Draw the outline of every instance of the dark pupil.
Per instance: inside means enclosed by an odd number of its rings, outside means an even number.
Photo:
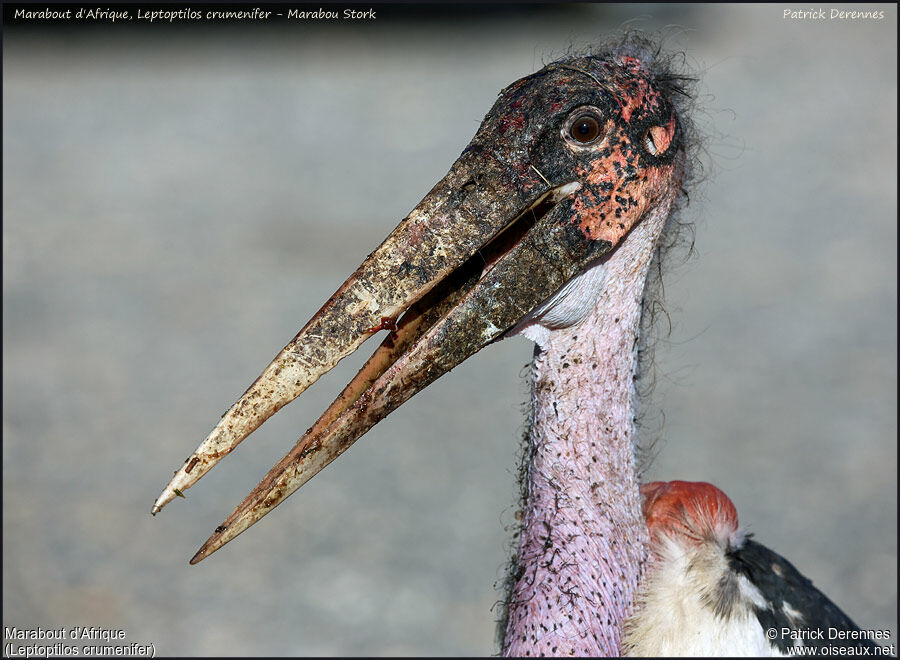
[[[593,141],[598,137],[600,130],[599,124],[595,117],[585,115],[579,118],[574,123],[571,130],[572,137],[578,141],[584,143],[588,143]]]

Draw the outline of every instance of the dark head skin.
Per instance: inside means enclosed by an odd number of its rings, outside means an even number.
[[[574,199],[571,217],[587,239],[616,245],[633,224],[658,198],[665,185],[676,155],[680,153],[682,136],[675,110],[660,90],[653,86],[641,61],[625,56],[614,62],[586,56],[555,63],[506,87],[464,153],[474,152],[495,160],[506,174],[502,183],[523,201],[547,182],[557,185],[573,180],[582,181],[583,188]],[[573,122],[584,116],[596,119],[600,130],[596,138],[585,145],[572,136]]]

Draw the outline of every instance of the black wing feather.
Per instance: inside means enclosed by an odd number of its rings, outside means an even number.
[[[821,592],[789,562],[776,553],[751,539],[747,539],[740,548],[729,550],[727,554],[731,570],[744,576],[759,589],[767,604],[765,609],[754,608],[761,627],[765,630],[773,628],[779,632],[770,642],[785,654],[795,643],[790,634],[781,635],[784,628],[800,632],[804,646],[835,648],[877,648],[877,644],[872,639],[829,639],[836,636],[835,631],[847,632],[851,638],[861,629],[836,605]],[[790,614],[800,614],[801,619]],[[788,610],[783,606],[788,602]]]

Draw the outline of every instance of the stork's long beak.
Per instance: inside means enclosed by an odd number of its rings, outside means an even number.
[[[263,422],[298,395],[381,328],[392,332],[322,416],[203,545],[190,563],[200,561],[252,525],[343,452],[376,423],[430,383],[509,330],[580,272],[613,248],[648,209],[652,198],[668,179],[653,167],[641,174],[634,164],[638,157],[628,120],[639,116],[627,110],[606,113],[595,105],[566,108],[554,98],[584,98],[583,102],[613,107],[597,77],[576,66],[549,67],[506,88],[473,140],[447,174],[323,306],[262,373],[178,471],[152,507],[154,514],[192,485]],[[571,139],[575,118],[600,132],[588,147],[559,148],[558,142]],[[653,157],[672,142],[673,120],[657,129],[666,141],[651,142]],[[532,93],[540,86],[549,91],[544,95]],[[570,122],[563,122],[562,113],[570,113]],[[587,60],[583,66],[600,66]]]
[[[611,246],[606,241],[586,242],[574,235],[566,202],[581,187],[577,181],[537,189],[524,203],[507,191],[502,171],[487,171],[472,153],[465,151],[451,170],[349,278],[263,372],[179,470],[153,506],[153,514],[193,484],[261,424],[381,328],[393,330],[331,406],[216,531],[191,561],[195,564],[252,525],[343,452],[366,431],[417,392],[497,338]]]

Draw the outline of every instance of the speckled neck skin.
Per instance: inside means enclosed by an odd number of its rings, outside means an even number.
[[[630,613],[648,551],[649,535],[643,518],[634,455],[634,378],[642,297],[647,271],[663,224],[670,211],[671,200],[646,217],[606,261],[607,275],[597,307],[580,324],[551,332],[542,349],[536,348],[533,371],[531,449],[533,453],[527,476],[528,488],[516,567],[517,581],[511,593],[503,654],[509,656],[539,655],[576,656],[620,655],[621,624]]]

